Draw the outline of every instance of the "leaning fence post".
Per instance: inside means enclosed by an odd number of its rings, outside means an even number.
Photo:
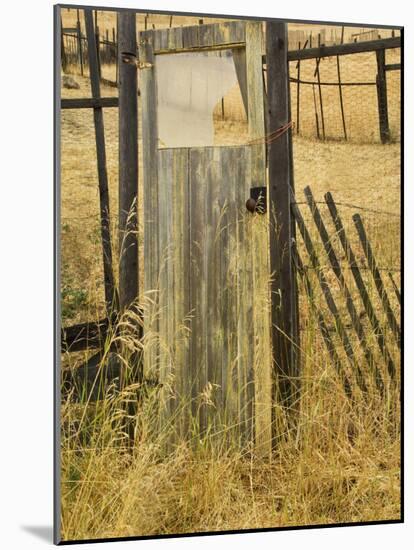
[[[311,308],[318,322],[321,333],[334,367],[343,385],[345,393],[352,403],[353,397],[351,385],[342,364],[327,326],[322,311],[316,306],[314,294],[309,276],[305,267],[299,255],[296,245],[294,244],[292,248],[293,258],[297,266],[297,270],[304,284],[305,290],[308,297]]]
[[[375,285],[386,315],[390,327],[396,339],[398,346],[401,347],[401,343],[400,328],[393,312],[377,263],[363,224],[360,214],[354,214],[352,218],[354,222],[368,265],[373,277]]]
[[[65,46],[63,32],[63,30],[62,17],[60,22],[61,24],[60,34],[61,36],[61,63],[63,72],[66,72],[67,66],[67,58],[65,50]]]
[[[344,109],[343,96],[342,85],[340,67],[340,60],[338,55],[337,58],[337,71],[338,79],[339,93],[341,112],[342,121],[344,134],[344,139],[347,140],[347,134],[345,116]],[[344,38],[344,26],[342,26],[341,37],[341,44],[343,44]]]
[[[101,222],[101,233],[103,252],[104,281],[106,306],[109,319],[117,304],[117,295],[115,286],[112,262],[112,253],[110,227],[109,194],[108,183],[103,116],[102,107],[93,107],[97,158]],[[95,41],[95,37],[92,12],[89,8],[84,10],[86,33],[88,44],[89,69],[92,94],[93,98],[100,98],[100,86],[97,55]]]
[[[390,139],[390,135],[388,115],[387,94],[385,62],[385,50],[384,49],[376,51],[377,69],[376,83],[377,87],[378,108],[379,120],[379,127],[381,142],[386,144]]]
[[[95,31],[95,42],[97,58],[97,63],[99,79],[101,79],[101,69],[100,50],[100,41],[99,28],[100,27],[96,26]]]
[[[351,270],[368,318],[375,334],[378,346],[385,360],[390,378],[395,381],[396,370],[394,362],[387,348],[384,336],[369,295],[357,264],[355,255],[347,237],[341,218],[338,212],[332,195],[329,192],[324,195],[325,201],[328,207],[333,222],[346,257],[349,263]]]
[[[300,128],[300,60],[298,60],[297,65],[297,91],[296,120],[296,133],[299,134]],[[301,43],[299,40],[298,44],[298,48],[300,51],[301,47]],[[306,43],[305,46],[303,47],[306,47]]]
[[[290,152],[291,131],[289,127],[282,135],[270,142],[268,150],[269,174],[270,258],[270,271],[272,275],[271,292],[272,347],[275,370],[279,376],[279,389],[282,403],[289,406],[297,399],[299,390],[299,368],[297,353],[299,338],[296,320],[297,296],[291,249],[293,227],[290,210],[290,186],[293,182],[293,167]],[[289,89],[287,51],[287,29],[284,23],[273,21],[266,24],[267,95],[268,116],[267,131],[270,135],[289,123]]]
[[[304,189],[306,199],[323,244],[327,256],[331,265],[333,271],[338,280],[341,290],[344,294],[346,306],[350,317],[352,326],[357,336],[364,353],[368,366],[374,371],[375,381],[378,389],[382,394],[384,385],[381,374],[376,364],[375,359],[367,342],[364,329],[357,312],[351,292],[348,287],[339,261],[332,246],[326,227],[321,214],[313,197],[310,187],[309,186]],[[358,375],[362,378],[362,373],[358,371]]]
[[[316,66],[314,76],[317,76],[318,87],[319,97],[320,109],[321,119],[322,131],[323,139],[325,140],[326,135],[325,134],[325,126],[323,106],[322,90],[319,65],[320,65],[321,57],[317,57],[319,58],[316,58]],[[320,48],[321,44],[321,36],[319,32],[318,37],[318,48]]]
[[[83,53],[82,42],[81,27],[79,18],[78,17],[77,24],[77,32],[78,50],[78,54],[80,66],[81,74],[83,77]]]

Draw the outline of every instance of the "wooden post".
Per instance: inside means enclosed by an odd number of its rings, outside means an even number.
[[[104,283],[105,291],[105,298],[108,316],[110,319],[114,309],[117,307],[117,296],[114,279],[112,263],[112,253],[110,227],[110,219],[109,200],[108,181],[106,165],[106,158],[103,115],[102,107],[93,107],[94,119],[98,175],[99,185],[100,208],[101,222],[101,234],[103,250]],[[92,96],[96,99],[100,98],[100,86],[97,53],[95,42],[95,36],[93,22],[92,10],[86,8],[84,12],[86,32],[88,43],[88,54]]]
[[[292,235],[292,223],[290,209],[290,186],[293,182],[293,167],[290,152],[291,128],[278,138],[270,143],[268,151],[269,173],[269,195],[268,199],[270,222],[270,271],[272,275],[271,294],[272,341],[274,365],[279,378],[280,397],[284,405],[289,406],[297,400],[299,388],[299,368],[296,351],[299,338],[295,325],[295,316],[297,295],[294,291],[295,287],[291,251]],[[266,39],[268,118],[267,131],[271,134],[289,122],[289,81],[287,55],[287,31],[285,23],[273,21],[266,23]]]
[[[63,72],[66,72],[67,66],[67,58],[65,50],[64,38],[63,33],[63,28],[62,19],[60,20],[61,26],[61,33],[60,31],[61,37],[61,64]]]
[[[300,59],[297,63],[297,91],[296,120],[296,133],[299,134],[300,126]],[[301,48],[301,42],[299,41],[298,46],[299,51]]]
[[[111,61],[115,60],[116,68],[117,66],[117,60],[118,52],[116,42],[116,38],[115,29],[113,26],[112,31],[112,38],[111,57]],[[116,75],[115,81],[118,82],[117,76]],[[116,71],[117,73],[117,68]]]
[[[385,60],[385,50],[376,50],[377,68],[377,75],[376,79],[378,103],[379,127],[381,142],[386,144],[390,139],[390,135],[388,115],[387,94]]]
[[[138,229],[137,210],[138,178],[138,134],[137,69],[134,64],[122,62],[122,52],[127,52],[135,55],[137,51],[136,32],[136,17],[134,12],[123,11],[118,14],[119,22],[118,40],[119,44],[119,188],[119,299],[121,310],[129,307],[138,296],[138,244],[137,233]]]
[[[341,75],[340,68],[340,60],[338,55],[337,58],[337,73],[338,77],[339,95],[342,121],[344,134],[344,139],[347,140],[347,134],[345,117],[344,110],[343,96],[342,89]],[[344,26],[342,26],[341,35],[341,44],[343,44],[344,38]]]
[[[319,67],[321,59],[322,58],[317,58],[316,61],[316,67],[315,71],[317,78],[318,84],[319,100],[320,106],[321,122],[323,139],[325,140],[326,137],[325,132],[325,126],[323,108],[322,90],[320,78],[320,72]],[[318,48],[320,48],[321,42],[321,36],[319,32],[318,37]]]
[[[99,79],[101,79],[101,69],[100,50],[100,42],[99,27],[96,26],[95,31],[95,43],[97,59],[97,63]]]
[[[78,18],[77,23],[77,31],[78,51],[78,55],[81,73],[82,77],[83,75],[83,52],[82,41],[81,28],[80,21]]]
[[[117,12],[117,17],[116,36],[116,40],[115,38],[116,44],[115,50],[116,58],[116,78],[115,78],[117,85],[119,81],[119,19],[118,14]]]
[[[136,60],[137,51],[136,14],[132,11],[120,11],[118,15],[118,55],[119,79],[118,83],[119,97],[119,298],[120,310],[133,309],[136,314],[140,315],[136,301],[138,297],[138,210],[137,206],[138,194],[138,85],[137,68],[135,64],[124,62],[122,58],[125,51]],[[128,360],[132,369],[130,376],[132,382],[142,382],[142,366],[139,353],[133,353]],[[134,422],[126,420],[126,429],[131,443],[134,439]],[[137,411],[136,404],[132,400],[127,406],[127,411],[129,418],[136,416]],[[139,320],[133,330],[133,337],[139,340],[142,336],[142,324]]]

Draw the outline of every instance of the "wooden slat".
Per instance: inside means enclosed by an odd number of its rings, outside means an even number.
[[[240,375],[239,365],[240,359],[238,352],[238,327],[239,297],[240,289],[238,277],[238,263],[242,261],[241,253],[245,254],[245,249],[241,252],[240,234],[238,230],[238,214],[243,203],[245,188],[249,185],[248,174],[249,170],[248,159],[248,148],[229,147],[221,150],[224,155],[222,162],[222,180],[219,189],[220,224],[217,245],[219,249],[219,285],[221,328],[220,336],[222,361],[222,387],[224,414],[224,422],[227,427],[232,427],[231,432],[234,441],[240,442],[240,433],[245,426],[240,415],[240,395],[243,390],[243,379]],[[242,197],[238,196],[238,189],[242,189]],[[247,436],[244,430],[243,435]]]
[[[190,51],[199,48],[221,48],[235,46],[242,46],[245,41],[245,21],[235,21],[216,24],[200,25],[187,27],[183,27],[182,31],[177,29],[164,29],[141,31],[140,36],[144,39],[148,39],[152,36],[154,48],[154,53],[166,53],[176,51]],[[181,32],[181,39],[179,36]]]
[[[252,224],[253,286],[253,291],[255,296],[254,307],[254,365],[255,381],[254,385],[255,395],[255,446],[258,453],[263,456],[269,455],[271,451],[272,436],[271,429],[271,359],[269,355],[270,343],[270,314],[268,304],[268,289],[269,267],[267,259],[267,247],[268,237],[266,217],[262,218],[257,214]],[[264,96],[262,68],[263,35],[261,22],[246,21],[246,63],[248,98],[248,126],[249,138],[253,140],[263,138],[265,132],[264,109]],[[251,146],[251,162],[250,183],[251,187],[266,186],[266,167],[265,146],[264,142]]]
[[[207,24],[203,25],[205,24],[199,26],[199,46],[202,47],[208,47],[213,46],[215,37],[215,29],[216,25]]]
[[[171,239],[172,280],[173,288],[168,299],[172,300],[172,311],[170,315],[173,320],[172,335],[173,340],[172,347],[174,363],[175,389],[175,399],[173,405],[177,420],[176,424],[180,436],[187,437],[189,433],[191,410],[191,375],[189,351],[189,318],[191,314],[189,286],[190,282],[189,259],[189,239],[190,235],[189,228],[190,213],[189,208],[189,149],[175,149],[171,173],[172,191],[172,198],[170,207],[172,216]],[[164,153],[160,150],[159,155]]]
[[[208,182],[208,171],[209,149],[190,149],[190,174],[189,178],[190,184],[190,295],[192,316],[190,357],[192,388],[192,411],[194,418],[198,420],[200,433],[205,433],[207,425],[207,412],[205,403],[200,402],[201,393],[207,389],[206,340],[205,316],[206,302],[205,259],[204,249],[205,245],[207,223],[206,216],[206,197]]]
[[[373,355],[368,345],[364,330],[357,311],[350,291],[343,275],[340,263],[331,244],[331,241],[319,210],[311,192],[310,187],[306,187],[304,191],[308,205],[311,211],[314,220],[333,271],[339,282],[340,288],[344,295],[347,309],[354,329],[364,353],[368,365],[373,372],[375,381],[380,392],[383,392],[383,380]],[[365,388],[363,373],[357,365],[357,380],[362,390]]]
[[[214,147],[204,150],[206,166],[204,170],[208,180],[208,184],[204,195],[206,231],[204,247],[204,276],[206,284],[206,295],[205,328],[207,382],[211,385],[211,401],[215,406],[207,407],[207,424],[210,430],[215,431],[219,428],[217,414],[221,417],[223,400],[222,389],[222,355],[224,336],[228,332],[227,323],[222,325],[221,311],[220,280],[220,246],[222,225],[220,204],[219,200],[220,186],[231,186],[230,180],[224,184],[223,173],[223,167],[227,160],[227,148],[222,149]],[[191,185],[197,184],[192,179]]]
[[[356,214],[352,216],[369,268],[371,271],[377,291],[381,300],[382,305],[387,317],[388,322],[399,347],[401,347],[401,333],[399,325],[395,317],[385,288],[382,279],[375,257],[368,238],[360,214]]]
[[[95,108],[107,108],[118,107],[119,102],[117,97],[109,97],[105,98],[61,98],[61,108],[64,109]]]
[[[272,310],[272,342],[274,366],[279,377],[278,384],[282,404],[289,406],[297,396],[298,388],[298,364],[296,358],[296,350],[294,345],[297,340],[297,334],[294,334],[295,324],[294,281],[291,254],[292,230],[289,189],[291,185],[292,171],[290,149],[291,131],[289,130],[271,143],[268,148],[269,178],[269,192],[268,203],[270,222],[270,241],[269,245],[270,255],[270,272],[272,276],[271,288]],[[289,102],[287,52],[287,36],[285,23],[269,22],[267,26],[267,57],[269,61],[267,65],[268,133],[274,132],[289,122]]]
[[[101,226],[101,234],[103,254],[104,281],[106,306],[109,317],[113,308],[117,304],[117,299],[112,262],[112,252],[110,226],[110,219],[109,196],[107,171],[103,114],[101,107],[94,107],[94,119],[96,147],[100,204]],[[90,77],[92,95],[95,100],[100,98],[100,88],[98,62],[96,47],[92,13],[91,9],[85,9],[84,12],[87,40],[88,38],[88,53]]]
[[[146,33],[140,33],[139,42],[139,55],[140,61],[150,63],[153,67],[143,70],[140,79],[142,109],[143,172],[144,235],[144,293],[147,298],[144,320],[144,334],[156,337],[158,331],[157,300],[159,265],[158,229],[159,224],[158,205],[157,145],[158,135],[157,114],[156,103],[157,99],[154,57],[152,41],[154,36],[151,31]],[[158,347],[155,337],[147,343],[144,361],[144,375],[150,377],[157,369]]]
[[[391,272],[389,272],[388,275],[390,279],[393,286],[396,297],[398,301],[399,305],[401,305],[401,294],[396,283],[395,282]]]
[[[308,231],[301,213],[293,196],[290,207],[295,218],[309,257],[312,266],[315,271],[318,281],[328,307],[333,317],[337,331],[352,371],[356,366],[356,361],[354,351],[335,301],[317,255],[315,247]]]
[[[394,38],[390,38],[371,41],[352,43],[348,43],[331,46],[324,46],[293,51],[289,51],[287,55],[288,61],[293,61],[318,58],[341,55],[345,55],[369,52],[386,49],[399,48],[401,47],[401,37],[396,37]]]
[[[175,28],[170,28],[168,32],[168,49],[179,50],[183,48],[183,29],[182,27],[179,27]]]
[[[172,263],[172,192],[174,177],[173,171],[174,159],[174,149],[166,149],[158,151],[158,181],[160,191],[158,195],[158,213],[162,221],[159,225],[158,231],[159,249],[159,298],[158,302],[160,351],[159,352],[159,379],[162,389],[160,396],[160,414],[161,430],[165,433],[167,421],[171,418],[173,390],[172,368],[173,356],[173,332],[174,310],[173,303],[174,287]]]
[[[352,403],[353,396],[352,388],[345,371],[344,370],[339,356],[337,353],[335,345],[331,337],[330,332],[322,312],[317,306],[315,302],[314,292],[312,288],[312,284],[295,245],[292,246],[292,256],[297,266],[298,272],[304,283],[305,290],[312,310],[318,322],[319,327],[325,344],[332,361],[332,363],[337,373],[343,384],[345,393]]]
[[[342,246],[349,263],[354,279],[362,300],[366,313],[371,324],[377,341],[378,346],[384,358],[391,379],[394,379],[396,371],[394,363],[386,345],[384,336],[364,282],[357,264],[355,255],[347,237],[343,224],[338,212],[332,195],[328,192],[324,197],[329,210]]]

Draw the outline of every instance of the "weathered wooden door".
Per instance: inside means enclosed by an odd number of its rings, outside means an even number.
[[[261,453],[269,453],[271,443],[271,373],[268,250],[268,217],[264,214],[252,214],[245,209],[251,187],[266,186],[262,60],[262,27],[260,22],[233,22],[221,24],[143,32],[140,36],[141,87],[143,132],[144,187],[144,251],[146,308],[145,313],[145,369],[147,376],[156,376],[162,385],[161,421],[165,428],[178,436],[190,437],[197,434],[224,434],[239,446],[254,442]],[[238,74],[248,116],[249,143],[241,146],[159,148],[157,123],[156,56],[166,53],[230,47],[239,61]]]

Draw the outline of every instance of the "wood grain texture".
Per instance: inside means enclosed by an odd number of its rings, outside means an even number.
[[[149,30],[141,32],[141,36],[144,40],[149,38],[153,41],[154,49],[154,53],[165,53],[177,51],[190,51],[199,48],[219,48],[244,45],[245,39],[245,23],[241,21],[212,24],[205,24],[194,26],[179,28],[169,29]]]
[[[270,271],[272,275],[271,289],[272,341],[274,367],[278,378],[278,390],[281,401],[286,407],[291,407],[293,402],[297,400],[299,373],[299,366],[295,344],[299,343],[296,327],[296,289],[291,252],[291,245],[294,232],[290,209],[290,190],[293,183],[293,164],[291,150],[291,128],[277,139],[270,143],[268,149],[269,179],[269,194],[268,198],[270,222]],[[285,23],[268,22],[266,26],[267,48],[267,78],[268,132],[273,133],[290,121],[287,52],[287,32]]]
[[[157,341],[158,327],[157,304],[158,298],[159,252],[158,234],[159,226],[158,201],[158,173],[157,152],[158,148],[157,99],[155,69],[153,47],[153,33],[139,33],[139,57],[142,62],[152,63],[152,67],[142,71],[140,86],[141,91],[142,109],[143,172],[144,231],[144,295],[146,302],[144,317],[144,331],[147,342],[144,360],[144,374],[149,377],[155,374],[158,368],[158,346]]]
[[[138,83],[136,66],[120,61],[119,66],[119,206],[119,301],[121,309],[128,308],[138,297],[138,213],[137,209],[138,193]],[[137,52],[136,27],[136,16],[134,12],[125,11],[118,14],[118,22],[119,52]]]
[[[253,357],[254,373],[254,416],[255,446],[258,453],[263,456],[269,455],[271,451],[272,436],[271,431],[271,358],[268,352],[270,348],[270,320],[268,279],[269,281],[268,245],[268,215],[262,216],[255,214],[249,221],[251,228],[252,265],[253,281],[252,290],[254,295],[253,314],[254,353]],[[246,25],[246,58],[248,113],[248,124],[249,138],[253,140],[263,138],[265,132],[264,91],[262,69],[263,37],[262,22],[248,21]],[[250,187],[266,186],[266,153],[264,139],[262,143],[251,145]]]

